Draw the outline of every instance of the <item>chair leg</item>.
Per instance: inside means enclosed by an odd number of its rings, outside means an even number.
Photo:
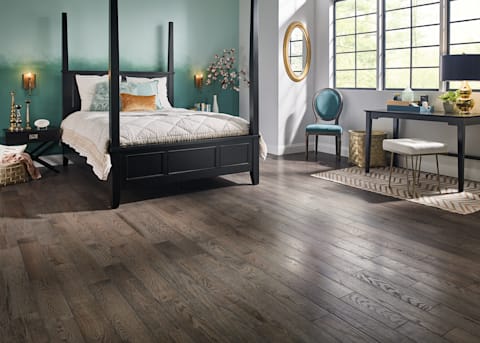
[[[308,150],[309,136],[307,133],[305,136],[305,160],[308,161]]]
[[[391,188],[391,179],[393,166],[394,154],[395,153],[391,152],[390,163],[390,169],[389,174],[388,187]]]
[[[413,176],[412,185],[412,197],[415,197],[415,192],[416,178],[416,172],[414,162],[414,157],[412,154],[411,158],[412,172]]]
[[[405,155],[405,161],[406,177],[407,193],[411,194],[410,193],[410,189],[409,174],[410,171],[408,165],[408,155]]]
[[[441,194],[440,181],[439,169],[438,154],[435,154],[436,159],[437,175],[437,184],[439,193]]]
[[[317,160],[318,150],[318,135],[315,135],[315,160]]]
[[[341,136],[336,136],[336,153],[337,159],[340,159],[341,157]]]

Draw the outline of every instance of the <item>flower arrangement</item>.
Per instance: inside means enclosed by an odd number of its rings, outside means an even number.
[[[220,83],[222,89],[225,90],[230,88],[238,92],[239,88],[238,86],[240,81],[245,81],[248,85],[249,81],[246,77],[246,72],[242,70],[238,71],[235,68],[235,48],[229,49],[223,49],[223,55],[219,56],[217,53],[214,57],[214,61],[208,66],[207,71],[206,85],[210,85],[216,83],[216,82]]]

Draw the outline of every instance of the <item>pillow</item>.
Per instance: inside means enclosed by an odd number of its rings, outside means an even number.
[[[27,144],[23,144],[25,145],[16,145],[10,146],[4,145],[0,145],[0,161],[4,156],[12,154],[23,153],[25,150],[27,146]]]
[[[143,82],[144,83],[127,82],[129,89],[129,91],[125,91],[124,93],[129,93],[135,95],[140,95],[144,96],[151,95],[155,95],[156,97],[156,109],[162,109],[163,105],[160,100],[160,96],[157,96],[158,90],[158,80],[153,80],[155,81]]]
[[[172,108],[172,106],[169,101],[168,99],[167,92],[167,77],[155,78],[150,78],[132,77],[126,76],[127,82],[142,83],[154,81],[157,81],[158,83],[157,97],[159,98],[159,102],[160,102],[163,108]]]
[[[109,82],[100,82],[95,85],[95,91],[91,105],[88,111],[109,111]],[[132,93],[132,85],[125,82],[120,82],[120,93]]]
[[[99,76],[95,75],[82,75],[76,74],[75,76],[78,90],[79,92],[81,103],[81,111],[90,111],[90,110],[95,93],[96,89],[96,86],[98,83],[108,81],[108,75]]]
[[[122,112],[143,111],[153,111],[156,109],[156,105],[155,101],[156,97],[155,95],[147,95],[147,96],[128,94],[130,93],[120,93],[122,108]]]

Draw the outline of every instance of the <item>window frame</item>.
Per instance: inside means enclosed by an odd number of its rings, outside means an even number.
[[[360,15],[357,15],[356,10],[356,0],[355,1],[355,15],[340,18],[340,20],[355,18],[355,29],[353,34],[340,35],[339,37],[355,36],[355,47],[353,52],[343,52],[339,54],[346,54],[351,53],[355,54],[355,64],[353,69],[344,69],[339,71],[353,71],[355,76],[354,83],[355,87],[337,87],[337,50],[336,46],[337,34],[337,28],[336,7],[338,2],[345,1],[343,0],[335,0],[333,5],[334,7],[333,11],[334,15],[333,24],[333,36],[334,40],[333,49],[333,83],[335,88],[344,89],[376,90],[378,87],[378,77],[376,77],[376,85],[374,88],[368,87],[356,87],[357,83],[358,71],[367,70],[373,70],[373,68],[357,68],[357,52],[375,52],[376,58],[375,70],[376,76],[378,76],[379,66],[379,61],[378,54],[379,48],[378,27],[379,7],[377,2],[376,12],[364,13]],[[357,18],[370,15],[376,14],[377,27],[376,31],[362,32],[359,35],[375,33],[376,37],[376,45],[375,49],[358,51],[357,48],[357,37],[360,33],[357,33]]]

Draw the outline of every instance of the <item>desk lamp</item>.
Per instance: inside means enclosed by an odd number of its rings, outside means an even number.
[[[472,90],[468,83],[469,80],[480,80],[480,54],[464,54],[460,55],[446,55],[442,56],[442,81],[463,81],[461,88],[458,91],[459,96],[455,102],[460,114],[466,114],[470,113],[474,105],[473,99],[471,98]]]

